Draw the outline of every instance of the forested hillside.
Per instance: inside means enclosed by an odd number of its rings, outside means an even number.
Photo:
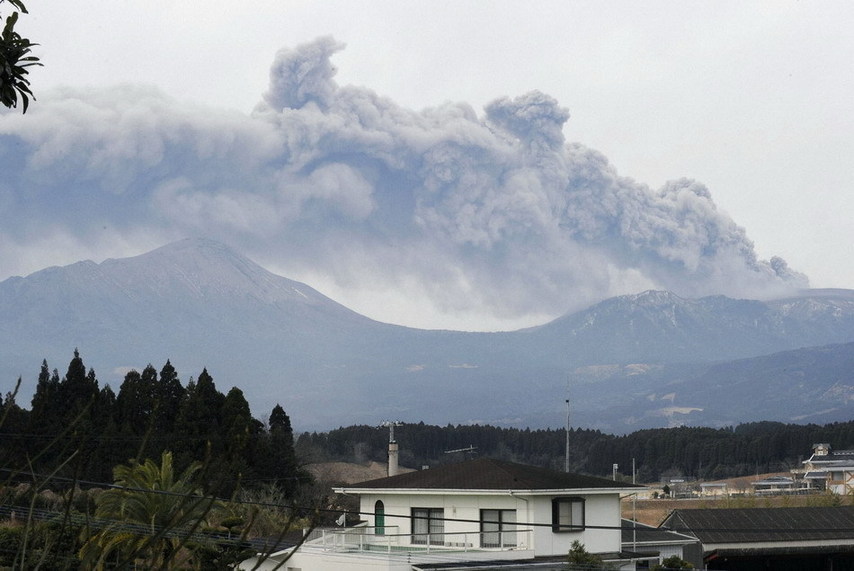
[[[854,421],[824,425],[802,425],[767,422],[750,423],[722,429],[696,427],[644,430],[621,436],[608,435],[599,431],[575,428],[570,431],[570,467],[572,471],[604,476],[611,476],[613,464],[618,464],[620,473],[630,477],[633,458],[636,464],[638,482],[654,482],[663,476],[676,475],[705,479],[715,479],[795,468],[810,455],[812,443],[827,442],[836,448],[854,447]],[[566,433],[564,429],[533,430],[472,425],[434,426],[419,423],[400,426],[394,432],[400,447],[400,464],[415,468],[461,460],[464,455],[490,456],[562,470],[565,462]],[[353,426],[322,433],[305,433],[299,436],[296,446],[299,457],[305,460],[386,461],[388,430],[380,427]],[[447,452],[470,447],[475,449],[470,452]]]

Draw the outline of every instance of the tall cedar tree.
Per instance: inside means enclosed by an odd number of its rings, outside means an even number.
[[[219,458],[223,452],[223,440],[220,430],[222,426],[222,411],[225,398],[217,389],[210,374],[204,369],[196,382],[190,381],[178,415],[175,431],[181,436],[175,440],[176,464],[179,469],[184,469],[195,461]]]
[[[123,433],[129,437],[144,434],[147,428],[148,411],[147,398],[140,373],[134,369],[127,372],[119,389],[119,393],[116,399],[116,413],[117,421]]]
[[[274,479],[288,496],[292,496],[296,490],[303,475],[300,470],[295,451],[293,433],[290,419],[280,404],[276,404],[271,413],[269,421],[269,433],[267,438],[269,450],[268,460],[265,464],[266,468],[266,477]]]
[[[31,402],[31,423],[29,429],[32,434],[43,435],[56,434],[62,421],[63,404],[59,396],[60,379],[56,368],[51,375],[46,359],[43,361],[37,383],[36,390]]]
[[[156,389],[154,413],[154,432],[164,438],[169,438],[174,434],[175,426],[181,405],[185,395],[185,390],[180,381],[176,371],[168,359],[160,372],[160,379]]]
[[[93,371],[87,372],[79,351],[75,349],[74,356],[70,362],[64,379],[60,384],[59,397],[66,411],[64,416],[66,421],[71,421],[82,414],[81,421],[87,423],[80,429],[86,429],[91,416],[91,408],[99,392],[98,384]]]
[[[247,455],[249,451],[249,440],[252,429],[252,419],[249,405],[240,389],[234,386],[224,398],[222,412],[222,426],[221,431],[225,438],[224,447],[224,461],[217,466],[220,473],[218,479],[222,482],[221,487],[223,493],[230,494],[234,492],[240,484],[243,478],[251,477]]]
[[[0,439],[5,445],[0,448],[0,466],[9,467],[19,462],[26,452],[26,440],[21,436],[26,432],[29,422],[30,413],[19,406],[16,401],[16,392],[7,392],[0,409]],[[20,377],[16,386],[22,385]]]

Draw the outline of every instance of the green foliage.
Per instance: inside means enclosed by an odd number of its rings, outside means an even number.
[[[292,497],[300,484],[304,483],[310,479],[307,474],[299,465],[294,445],[294,438],[290,419],[280,404],[276,404],[272,410],[269,420],[269,431],[259,439],[256,452],[258,456],[257,465],[260,473],[272,481],[284,491],[288,497]]]
[[[21,0],[7,0],[18,11],[12,12],[6,19],[0,39],[0,104],[12,108],[17,107],[19,97],[22,104],[23,113],[27,111],[32,93],[29,87],[28,68],[32,66],[42,65],[36,56],[31,55],[31,48],[36,45],[15,31],[15,27],[18,21],[19,13],[28,13]]]
[[[574,540],[568,555],[568,569],[574,571],[581,571],[606,569],[602,559],[597,555],[589,553],[580,541]]]
[[[175,422],[186,393],[184,388],[181,384],[176,371],[168,359],[160,373],[160,379],[156,386],[152,428],[155,434],[170,435],[175,431]]]
[[[218,457],[223,453],[222,415],[225,396],[217,390],[213,379],[205,368],[196,382],[190,380],[176,420],[176,432],[182,436],[176,444],[176,455],[180,465],[185,466],[197,459],[211,456]]]
[[[108,385],[100,388],[95,372],[87,369],[79,352],[75,350],[64,378],[43,360],[30,412],[20,408],[10,392],[0,406],[4,423],[0,432],[0,460],[9,469],[46,474],[59,467],[56,476],[100,482],[110,481],[112,467],[134,458],[157,457],[168,448],[173,453],[176,470],[181,471],[197,461],[208,460],[209,469],[205,471],[204,490],[227,498],[245,482],[274,481],[292,498],[299,486],[311,479],[297,461],[290,419],[279,404],[275,409],[269,429],[253,416],[242,391],[235,386],[225,395],[218,391],[210,374],[204,369],[196,382],[191,379],[185,390],[169,360],[159,374],[150,363],[141,373],[133,370],[127,373],[117,396]]]
[[[12,567],[22,544],[24,529],[22,526],[11,526],[7,527],[0,527],[0,566],[5,567]]]
[[[298,485],[311,481],[297,463],[290,420],[278,404],[269,430],[251,415],[248,403],[238,387],[224,395],[218,391],[206,370],[185,390],[168,360],[157,380],[157,371],[149,364],[141,374],[131,370],[117,395],[107,385],[100,389],[94,371],[87,369],[76,349],[63,378],[43,360],[30,412],[15,404],[16,387],[0,405],[0,460],[9,477],[5,486],[0,485],[0,506],[8,515],[0,528],[0,567],[62,569],[123,567],[225,569],[250,554],[247,537],[282,534],[313,523],[291,505],[298,492],[315,494],[298,498],[310,507],[323,495]],[[246,493],[240,486],[245,475],[253,488],[265,487],[264,498],[275,498],[275,504],[242,504],[213,498]],[[81,490],[76,481],[105,482],[114,478],[117,488]],[[184,449],[183,464],[166,449],[172,445]],[[9,483],[20,476],[34,481],[14,487]],[[159,454],[160,462],[140,459]],[[269,463],[273,451],[280,463]]]
[[[149,458],[143,464],[131,459],[130,464],[114,467],[115,484],[120,487],[103,492],[97,499],[96,517],[110,521],[104,528],[89,536],[80,551],[80,558],[88,568],[103,569],[117,561],[128,563],[139,562],[146,568],[170,568],[175,564],[184,563],[182,549],[197,531],[220,506],[213,498],[203,496],[197,480],[202,464],[194,464],[176,477],[171,452],[163,452],[159,465]]]
[[[662,563],[654,566],[652,571],[678,571],[695,569],[693,565],[677,556],[673,555],[663,560]]]
[[[838,507],[846,504],[843,497],[830,491],[826,491],[823,493],[809,496],[807,500],[807,505],[810,507]]]
[[[27,569],[31,568],[48,569],[79,569],[79,562],[75,554],[80,547],[79,536],[82,528],[79,523],[70,521],[61,516],[59,516],[50,521],[38,523],[31,527],[29,541],[30,550],[26,552],[26,561],[22,562],[21,568]]]
[[[238,519],[242,521],[260,536],[270,536],[280,532],[288,525],[290,514],[288,509],[273,506],[287,506],[288,499],[279,487],[268,483],[260,486],[241,490],[238,495],[240,502],[236,507],[234,513],[229,518]],[[261,505],[272,506],[268,509],[258,509]],[[225,520],[221,525],[225,526]]]

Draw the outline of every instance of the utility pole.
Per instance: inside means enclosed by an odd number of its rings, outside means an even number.
[[[566,431],[565,454],[565,472],[569,474],[569,465],[570,443],[570,403],[569,399],[566,399]]]

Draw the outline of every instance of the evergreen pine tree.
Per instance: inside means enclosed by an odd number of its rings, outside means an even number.
[[[63,416],[64,424],[71,422],[82,412],[84,417],[78,430],[88,429],[88,421],[89,413],[84,413],[94,402],[99,391],[97,380],[93,370],[87,371],[79,352],[76,348],[66,374],[59,386],[59,399],[65,412]]]
[[[144,418],[146,429],[150,428],[156,404],[158,385],[158,375],[156,369],[149,363],[143,370],[141,376],[141,381],[142,399],[140,403],[141,407],[140,415]]]
[[[26,432],[29,422],[29,412],[21,408],[16,401],[17,391],[21,384],[21,379],[19,378],[15,390],[7,393],[0,407],[0,466],[10,467],[14,464],[19,464],[20,459],[26,457],[28,440],[20,437]]]
[[[61,418],[59,392],[59,380],[58,373],[55,369],[52,376],[49,370],[47,361],[43,360],[37,383],[36,390],[31,402],[31,410],[29,432],[38,435],[56,434]]]
[[[185,389],[181,384],[176,371],[168,359],[160,373],[160,379],[155,390],[155,418],[154,423],[155,431],[164,438],[173,435],[181,404],[185,396]]]
[[[190,381],[179,411],[176,427],[175,449],[180,452],[176,455],[179,467],[184,468],[193,462],[206,460],[209,446],[211,458],[219,457],[222,453],[222,439],[220,431],[222,424],[222,410],[225,397],[216,388],[213,380],[205,368],[196,382]]]
[[[233,387],[226,395],[223,403],[222,416],[222,431],[225,435],[224,454],[221,477],[223,493],[232,493],[236,488],[243,477],[247,477],[248,464],[247,457],[252,426],[252,419],[248,402],[239,388]]]
[[[111,467],[119,463],[127,461],[133,454],[128,452],[133,449],[135,442],[123,439],[116,421],[117,407],[117,398],[110,385],[106,384],[99,392],[93,407],[93,429],[97,435],[97,449],[92,464],[92,469],[87,473],[86,478],[98,481],[108,481],[111,474]]]
[[[144,400],[141,374],[135,370],[131,370],[126,373],[116,398],[116,419],[122,431],[129,436],[138,436],[144,429],[144,419],[140,413],[144,406],[141,401]]]
[[[294,447],[293,432],[290,419],[278,402],[270,413],[269,424],[267,462],[265,462],[266,472],[265,476],[274,479],[287,495],[291,496],[295,493],[301,479],[305,476],[299,468]]]

